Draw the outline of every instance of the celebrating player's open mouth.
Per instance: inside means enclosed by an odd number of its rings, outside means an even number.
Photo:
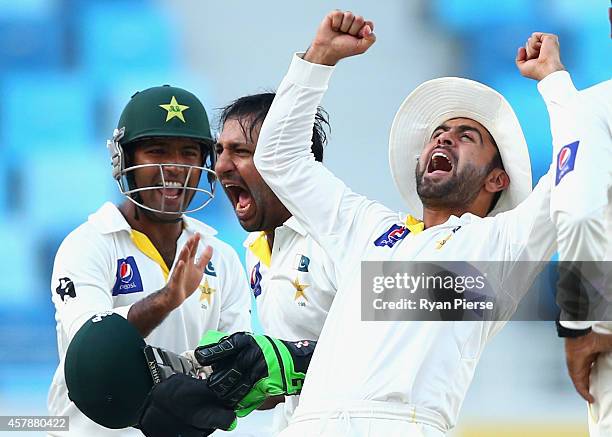
[[[454,168],[454,158],[451,153],[443,149],[438,148],[434,149],[430,156],[426,171],[426,176],[437,178],[446,176],[451,174]]]
[[[154,193],[155,199],[155,203],[161,208],[168,212],[177,211],[189,204],[190,198],[194,193],[188,188],[193,186],[181,176],[165,176],[163,181],[159,180],[152,186],[160,187],[151,191]],[[187,185],[188,189],[183,188]]]
[[[164,184],[160,183],[157,186],[164,187],[157,190],[160,195],[165,198],[165,202],[178,200],[183,194],[183,183],[176,181],[166,180]]]
[[[244,183],[237,181],[233,181],[223,180],[222,183],[224,189],[234,208],[237,217],[241,222],[245,222],[254,217],[257,208],[256,203],[248,187]]]

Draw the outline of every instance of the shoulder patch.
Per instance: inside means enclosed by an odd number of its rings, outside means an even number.
[[[65,301],[66,296],[74,298],[76,297],[76,293],[74,285],[72,280],[69,277],[59,278],[59,284],[55,290],[60,297],[62,301]]]
[[[402,225],[394,224],[384,233],[373,242],[375,246],[392,248],[395,244],[403,239],[410,233],[409,229]]]
[[[558,185],[563,177],[568,173],[574,170],[575,161],[579,145],[579,141],[576,141],[561,148],[557,156],[556,171],[555,185]]]
[[[262,276],[260,270],[261,262],[258,262],[253,268],[251,272],[250,279],[250,286],[255,298],[259,296],[262,292],[261,288],[261,284]]]
[[[111,294],[114,296],[122,294],[127,294],[144,291],[143,290],[142,280],[134,257],[130,256],[126,258],[117,260],[117,264],[116,281]]]

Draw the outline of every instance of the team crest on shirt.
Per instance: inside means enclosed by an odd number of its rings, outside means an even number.
[[[215,268],[211,260],[210,262],[206,265],[204,273],[207,275],[215,277],[217,276]]]
[[[296,269],[301,272],[309,272],[309,267],[310,259],[304,255],[298,254],[296,254],[296,260],[295,265],[296,263]]]
[[[394,224],[384,233],[373,242],[375,246],[392,248],[395,244],[403,239],[410,233],[409,229],[402,225]]]
[[[575,161],[579,145],[579,141],[576,141],[561,148],[557,156],[555,185],[558,185],[563,177],[568,173],[574,170]]]
[[[298,306],[305,307],[308,301],[308,297],[305,292],[306,289],[310,287],[310,285],[305,283],[301,283],[297,275],[295,279],[292,283],[293,287],[295,288],[295,292],[294,299],[297,303]]]
[[[202,309],[206,310],[210,307],[213,298],[216,291],[217,283],[217,275],[215,267],[211,261],[209,261],[205,268],[203,280],[198,287],[200,292],[199,302]]]
[[[461,227],[462,226],[458,226],[454,228],[453,228],[450,234],[448,235],[443,239],[437,242],[436,249],[438,250],[442,248],[446,243],[447,241],[451,239],[455,232],[457,232]]]
[[[213,295],[216,291],[216,288],[212,286],[217,284],[211,279],[209,283],[209,278],[205,276],[203,283],[199,284],[200,295],[199,300],[201,308],[205,310],[209,308],[212,302]]]
[[[141,277],[134,257],[128,256],[129,257],[117,260],[116,281],[112,291],[113,296],[144,291]]]
[[[251,271],[250,280],[250,286],[255,298],[256,298],[260,295],[262,291],[261,286],[262,276],[260,272],[261,262],[258,262]]]

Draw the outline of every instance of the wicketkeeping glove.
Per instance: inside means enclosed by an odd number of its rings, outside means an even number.
[[[213,372],[207,380],[209,388],[221,399],[234,408],[238,417],[244,417],[259,406],[269,397],[279,395],[292,395],[299,394],[317,341],[305,340],[294,342],[284,341],[267,336],[241,332],[219,339],[221,333],[209,331],[200,342],[200,346],[195,351],[194,356],[201,365],[212,366]]]
[[[233,410],[224,406],[209,388],[205,381],[182,374],[175,374],[158,384],[154,385],[146,399],[142,409],[138,427],[146,437],[201,437],[210,435],[215,429],[230,430],[234,429],[236,425],[236,417]]]

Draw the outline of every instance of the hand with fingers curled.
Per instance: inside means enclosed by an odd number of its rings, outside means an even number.
[[[339,10],[336,10],[329,13],[323,20],[319,26],[316,35],[304,56],[304,60],[314,63],[332,66],[342,59],[352,56],[362,54],[368,50],[375,42],[376,38],[373,32],[374,28],[374,23],[361,16],[356,15],[349,11],[344,12]]]
[[[592,331],[586,335],[574,338],[566,338],[565,345],[566,360],[568,372],[577,392],[590,404],[596,401],[589,391],[591,371],[597,360],[600,354],[612,351],[612,335],[608,334],[602,334]]]
[[[518,48],[517,55],[515,61],[521,75],[525,77],[540,81],[553,72],[565,70],[560,57],[560,48],[557,35],[540,32],[534,32],[528,39],[523,47]]]
[[[210,261],[212,257],[212,248],[208,245],[197,259],[196,257],[199,243],[201,238],[199,232],[190,237],[181,250],[174,269],[166,285],[162,290],[167,300],[168,306],[173,309],[179,306],[190,296],[197,290],[203,276],[206,266]]]
[[[212,366],[212,373],[206,380],[211,391],[228,406],[235,410],[238,417],[244,417],[257,408],[269,397],[280,395],[294,395],[300,393],[310,361],[316,346],[316,341],[304,340],[294,342],[281,340],[264,335],[240,332],[227,336],[215,331],[209,331],[204,335],[193,355],[202,366]]]

